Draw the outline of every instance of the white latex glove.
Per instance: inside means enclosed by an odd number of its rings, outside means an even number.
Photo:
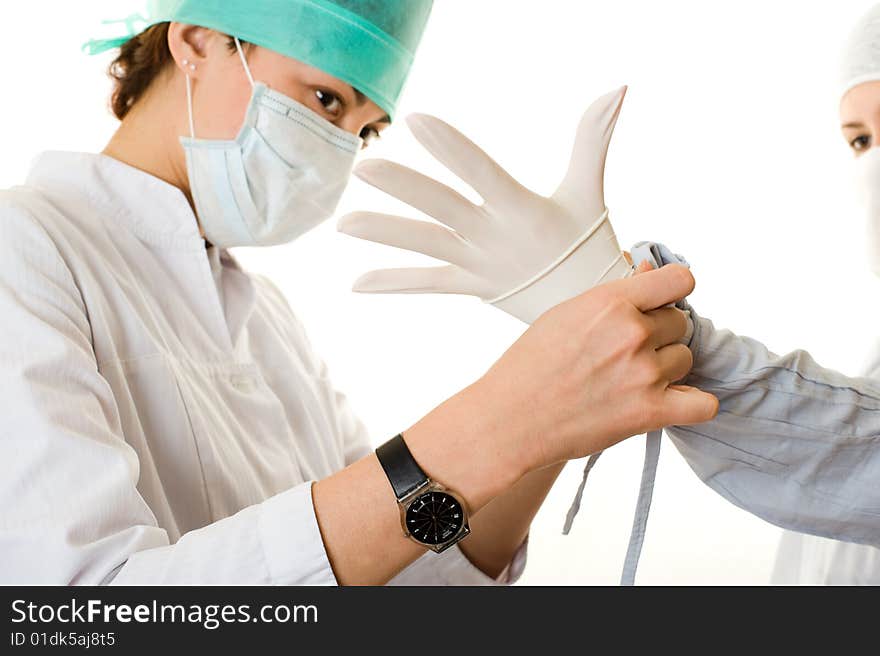
[[[361,211],[339,219],[338,230],[352,236],[424,254],[449,263],[442,267],[380,270],[367,273],[356,281],[353,291],[368,293],[449,293],[475,295],[530,324],[549,309],[601,283],[628,276],[631,270],[620,249],[604,202],[604,172],[607,150],[626,91],[625,87],[599,98],[586,112],[579,127],[568,172],[556,192],[548,198],[526,189],[462,134],[437,118],[417,113],[406,120],[416,139],[438,160],[481,195],[484,205],[475,205],[454,190],[415,171],[386,160],[366,160],[354,170],[359,178],[434,218],[444,225]]]

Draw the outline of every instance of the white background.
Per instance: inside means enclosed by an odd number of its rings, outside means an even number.
[[[634,0],[438,0],[402,110],[431,112],[459,126],[528,186],[550,193],[564,170],[576,120],[593,98],[624,83],[631,85],[609,157],[606,197],[622,246],[644,239],[663,241],[690,260],[699,284],[692,303],[716,324],[762,340],[777,352],[805,347],[823,364],[857,374],[876,331],[878,282],[867,271],[862,245],[863,224],[853,200],[849,154],[838,130],[835,64],[845,35],[870,1],[745,0],[735,3]],[[288,247],[237,253],[247,267],[273,276],[309,329],[311,338],[379,443],[479,377],[525,328],[515,320],[468,297],[359,297],[349,292],[352,281],[368,268],[424,262],[422,258],[337,235],[331,222]],[[78,48],[88,37],[106,34],[100,19],[123,17],[136,2],[3,1],[4,38],[0,41],[0,188],[21,182],[35,153],[48,149],[98,151],[116,126],[105,106],[110,85],[103,74],[110,55],[89,59]],[[643,584],[760,584],[768,580],[780,531],[724,502],[701,484],[667,441],[662,454],[652,514],[638,581]],[[569,464],[533,526],[529,563],[523,584],[613,584],[619,579],[641,467],[643,438],[637,437],[608,452],[594,471],[577,524],[569,537],[559,535],[564,515],[583,462]],[[399,124],[369,154],[394,159],[446,179]],[[341,209],[408,212],[360,182],[353,182]]]

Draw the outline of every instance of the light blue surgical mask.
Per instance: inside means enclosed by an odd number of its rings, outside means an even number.
[[[866,242],[868,260],[871,270],[880,277],[880,147],[873,147],[855,160],[859,197],[866,220]]]
[[[193,115],[192,81],[187,75],[187,97],[191,135],[180,139],[186,154],[191,193],[206,240],[220,248],[243,246],[272,246],[292,241],[331,217],[350,179],[357,155],[363,146],[362,139],[337,127],[298,102],[254,80],[239,40],[235,38],[236,46],[253,91],[244,124],[234,141],[197,139]]]

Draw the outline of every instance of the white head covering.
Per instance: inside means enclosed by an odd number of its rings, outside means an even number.
[[[880,80],[880,4],[877,4],[858,21],[845,46],[841,63],[839,82],[841,97],[854,87],[865,82]]]

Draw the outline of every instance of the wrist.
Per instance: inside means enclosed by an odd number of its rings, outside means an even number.
[[[430,478],[455,491],[462,496],[473,514],[516,483],[528,470],[521,462],[520,454],[514,452],[500,421],[486,406],[483,390],[476,385],[472,385],[446,401],[402,434],[414,458]]]

